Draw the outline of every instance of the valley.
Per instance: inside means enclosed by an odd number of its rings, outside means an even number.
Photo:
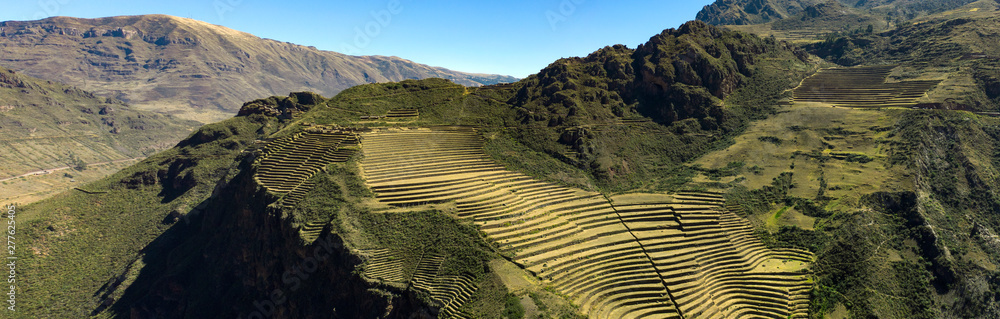
[[[0,201],[27,204],[71,188],[100,179],[126,166],[120,164],[136,161],[154,153],[171,147],[195,128],[198,123],[139,110],[118,100],[98,97],[89,92],[59,83],[31,77],[0,67],[0,104],[9,105],[0,112],[0,171]],[[30,176],[47,171],[54,173],[44,177]]]
[[[27,173],[17,176],[0,179],[4,192],[0,198],[0,202],[28,204],[71,189],[76,186],[83,185],[89,182],[103,178],[131,165],[144,158],[134,158],[105,162],[85,163],[87,169],[79,170],[66,166],[46,169]]]
[[[529,77],[506,84],[503,76],[480,77],[383,57],[349,57],[281,43],[182,18],[145,16],[86,19],[59,18],[4,25],[2,39],[107,49],[89,58],[121,71],[153,57],[204,47],[203,59],[241,68],[208,72],[182,58],[155,71],[107,72],[92,92],[0,69],[0,130],[7,155],[0,201],[17,201],[21,245],[18,276],[34,280],[20,289],[18,318],[202,318],[206,317],[347,318],[987,318],[1000,317],[1000,220],[1000,125],[997,83],[995,1],[767,1],[718,0],[698,14],[698,19],[655,34],[636,48],[611,44],[584,56],[558,59]],[[111,88],[149,77],[192,95],[192,101],[174,104],[162,89],[121,93]],[[289,86],[263,88],[242,82],[264,71]],[[42,61],[14,51],[4,59],[34,67]],[[301,63],[336,63],[334,76]],[[226,79],[212,90],[200,91],[205,80]],[[151,25],[175,28],[161,37]],[[287,56],[277,67],[261,61]]]

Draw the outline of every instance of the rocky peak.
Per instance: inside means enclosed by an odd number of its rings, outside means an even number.
[[[811,6],[806,7],[803,12],[806,18],[817,18],[825,16],[835,16],[844,15],[848,13],[850,9],[839,2],[831,0],[827,2],[821,3]]]
[[[315,105],[325,102],[327,100],[318,94],[311,92],[293,92],[287,97],[281,97],[273,96],[266,99],[259,99],[244,103],[237,116],[248,116],[254,114],[261,114],[267,116],[275,116],[281,118],[290,118],[295,114],[307,111]]]

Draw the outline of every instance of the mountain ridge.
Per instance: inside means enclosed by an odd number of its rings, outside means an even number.
[[[717,0],[697,13],[696,19],[716,25],[741,25],[758,24],[785,19],[804,11],[808,7],[829,2],[838,2],[846,6],[900,19],[907,20],[956,8],[977,1],[975,0],[940,0],[936,1],[904,0],[900,1],[890,0],[855,1],[843,0]]]
[[[140,15],[89,19],[57,17],[34,21],[0,21],[0,64],[30,75],[75,85],[102,95],[118,98],[138,107],[206,122],[220,120],[232,115],[247,96],[265,97],[295,91],[313,91],[329,96],[356,84],[434,77],[446,78],[464,85],[478,85],[514,81],[515,77],[465,73],[420,64],[402,58],[382,56],[352,56],[274,40],[260,38],[247,33],[191,19],[162,15]]]
[[[500,241],[482,237],[476,223],[456,216],[454,204],[430,202],[403,193],[404,204],[392,204],[378,184],[403,178],[440,175],[440,171],[470,166],[515,178],[497,190],[529,202],[487,206],[536,207],[530,211],[548,211],[546,192],[577,193],[576,204],[627,205],[671,196],[603,198],[596,190],[661,192],[683,186],[667,174],[685,170],[680,163],[720,145],[748,120],[738,114],[767,114],[793,84],[816,67],[815,61],[803,62],[787,44],[695,22],[650,37],[650,45],[634,50],[619,46],[601,48],[588,57],[556,60],[540,74],[516,83],[470,88],[437,78],[354,86],[329,99],[307,92],[246,102],[237,117],[204,126],[178,145],[83,189],[23,208],[23,217],[32,220],[32,246],[49,255],[30,252],[24,258],[39,265],[24,276],[50,275],[24,293],[27,298],[67,300],[54,306],[31,309],[34,314],[53,316],[87,313],[100,316],[197,316],[190,311],[231,317],[258,311],[281,317],[323,317],[332,306],[341,315],[355,317],[405,317],[413,313],[428,317],[450,312],[488,318],[507,311],[577,318],[584,312],[603,317],[629,310],[629,301],[575,303],[556,292],[565,291],[578,299],[611,292],[591,287],[579,294],[568,284],[554,291],[533,283],[520,290],[507,287],[509,280],[534,280],[556,261],[529,263],[532,273],[517,266],[527,257]],[[458,147],[427,163],[434,166],[453,159],[456,164],[422,170],[419,157],[398,161],[376,158],[377,153],[402,156],[426,150],[418,144],[392,140],[400,133],[433,134],[425,142],[437,147]],[[701,311],[689,292],[678,307],[670,306],[662,283],[633,297],[648,312]],[[309,280],[283,276],[314,248],[332,239],[341,258],[309,269]],[[587,223],[621,235],[613,240],[627,240],[630,254],[641,250],[639,243],[611,206]],[[773,261],[783,277],[799,283],[808,252],[784,249],[773,253],[798,258],[799,262]],[[71,204],[77,201],[91,201],[134,211],[110,223],[102,208]],[[72,243],[95,240],[111,226],[126,232],[96,242],[91,254],[79,255]],[[805,291],[798,287],[789,299],[797,304],[780,306],[776,313],[803,313]],[[660,281],[653,263],[641,262],[643,281]],[[705,313],[728,313],[735,299],[721,299]],[[719,194],[691,202],[706,207],[719,207]],[[73,290],[58,290],[64,278],[76,278]],[[381,151],[375,147],[381,130],[388,134]],[[59,241],[61,231],[77,230],[68,241]],[[49,212],[49,205],[71,208],[58,214]],[[631,278],[632,272],[615,270],[615,278]],[[417,166],[390,173],[395,164]],[[644,91],[642,100],[625,95],[633,91]],[[287,299],[272,299],[275,290],[287,293]],[[73,216],[68,222],[51,219],[62,215]],[[409,145],[403,153],[395,143]],[[60,264],[69,257],[78,262]]]
[[[996,118],[963,111],[922,109],[930,103],[949,103],[926,85],[952,90],[956,82],[913,70],[926,65],[950,72],[956,60],[978,73],[995,60],[990,54],[956,46],[936,46],[938,39],[919,35],[947,30],[970,36],[997,18],[952,18],[899,28],[901,45],[883,46],[874,30],[825,41],[836,57],[858,58],[858,67],[835,67],[786,42],[693,21],[653,36],[640,47],[606,46],[585,57],[558,59],[540,72],[516,83],[469,88],[439,78],[357,85],[328,99],[306,91],[245,102],[237,117],[205,126],[178,145],[78,191],[22,208],[30,250],[21,259],[34,265],[24,276],[42,279],[23,292],[32,307],[22,316],[179,317],[256,315],[295,318],[326,317],[575,317],[616,318],[655,315],[670,318],[745,316],[777,318],[872,317],[893,318],[996,317],[1000,310],[996,231],[999,227],[1000,124]],[[982,76],[985,94],[996,99],[997,75]],[[730,247],[743,248],[754,256],[733,257]],[[328,259],[315,254],[321,247],[336,247]]]

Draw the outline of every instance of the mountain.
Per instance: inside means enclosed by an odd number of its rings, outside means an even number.
[[[250,34],[190,19],[161,15],[144,15],[86,19],[56,17],[33,21],[0,21],[0,64],[28,75],[74,85],[97,94],[122,100],[139,108],[208,123],[231,117],[247,97],[263,97],[295,91],[313,91],[328,95],[358,84],[436,77],[452,80],[459,84],[472,86],[515,81],[514,77],[464,73],[420,64],[396,57],[374,56],[353,56],[257,37]]]
[[[993,0],[975,2],[956,9],[922,17],[882,32],[860,32],[830,33],[824,40],[804,45],[805,49],[829,61],[845,66],[866,65],[898,65],[892,79],[916,79],[939,80],[943,83],[927,93],[933,107],[979,111],[1000,111],[1000,97],[996,88],[1000,77],[1000,59],[992,53],[1000,49],[1000,30],[996,13],[1000,11],[1000,6]]]
[[[811,317],[946,318],[997,318],[1000,307],[992,290],[1000,254],[993,239],[1000,200],[997,177],[1000,160],[996,114],[1000,107],[1000,60],[994,54],[1000,41],[996,17],[1000,7],[994,0],[975,1],[867,2],[807,6],[803,12],[767,21],[756,14],[749,19],[710,20],[726,16],[705,10],[699,19],[740,25],[731,28],[804,44],[803,49],[839,66],[831,65],[803,81],[793,92],[792,104],[778,115],[753,124],[727,148],[704,155],[691,164],[703,172],[702,181],[734,185],[726,196],[743,204],[732,208],[751,220],[767,244],[809,247],[816,254],[815,279],[810,306]],[[772,177],[789,172],[785,179]]]
[[[821,41],[833,33],[872,33],[884,31],[893,27],[898,21],[888,16],[871,13],[864,10],[850,7],[835,1],[829,1],[807,6],[799,13],[783,18],[760,24],[727,25],[727,28],[748,32],[764,36],[771,36],[798,44],[804,44]]]
[[[101,97],[75,87],[31,77],[0,67],[0,132],[3,142],[0,147],[0,178],[3,182],[1,201],[26,203],[65,189],[102,178],[121,165],[111,165],[118,163],[132,164],[136,158],[141,158],[172,147],[197,127],[199,123],[137,109],[119,100]],[[13,178],[32,172],[53,174],[35,178]]]
[[[820,0],[717,0],[697,13],[695,19],[716,25],[731,25],[758,24],[789,17],[803,11],[805,7],[819,3]]]
[[[741,25],[760,24],[789,18],[805,11],[808,7],[827,2],[838,2],[849,7],[860,9],[882,16],[887,16],[893,19],[906,20],[930,14],[946,11],[974,2],[976,0],[936,0],[932,1],[916,0],[876,0],[872,1],[816,0],[718,0],[698,11],[696,19],[717,25]]]
[[[1000,42],[1000,32],[997,28],[996,14],[1000,7],[995,0],[979,0],[972,3],[940,1],[923,2],[922,7],[903,2],[883,5],[877,8],[864,9],[868,4],[853,8],[834,1],[808,6],[798,14],[761,24],[725,26],[731,29],[772,37],[801,45],[805,50],[830,62],[845,66],[876,65],[890,65],[894,67],[887,81],[913,80],[942,82],[926,93],[926,107],[993,112],[1000,109],[1000,101],[996,91],[998,66],[996,56],[990,53],[999,49],[996,44]],[[895,8],[928,8],[920,14],[902,15],[895,13]]]
[[[538,73],[514,83],[469,88],[440,78],[357,85],[329,98],[308,91],[248,101],[231,119],[204,126],[173,147],[81,189],[16,209],[21,227],[18,275],[33,281],[18,288],[18,317],[189,318],[211,317],[342,318],[805,318],[1000,318],[1000,242],[996,241],[1000,208],[1000,120],[994,110],[993,6],[980,2],[895,23],[884,31],[838,33],[803,49],[787,42],[694,21],[663,31],[635,49],[619,45],[604,47],[587,56],[557,60]],[[831,4],[805,18],[881,16]],[[852,58],[851,66],[833,64],[807,52],[828,52],[827,59]]]
[[[777,41],[692,22],[654,36],[640,47],[609,46],[585,57],[562,59],[518,83],[470,88],[440,79],[359,85],[330,98],[304,92],[246,102],[235,118],[204,126],[173,148],[72,193],[18,208],[26,229],[24,278],[41,278],[21,290],[24,317],[268,317],[293,318],[512,317],[630,317],[648,313],[669,316],[737,316],[742,313],[763,313],[773,317],[804,316],[808,307],[808,268],[814,254],[801,248],[769,247],[755,237],[745,219],[725,210],[724,196],[701,186],[688,188],[695,171],[683,163],[726,145],[755,118],[767,118],[795,84],[818,67],[803,51]],[[780,294],[752,282],[776,282]],[[701,243],[712,246],[711,253],[691,251]],[[752,309],[762,299],[770,306],[763,312]]]

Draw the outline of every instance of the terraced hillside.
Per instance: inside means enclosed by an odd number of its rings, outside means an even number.
[[[726,210],[721,195],[708,193],[606,195],[551,184],[508,170],[486,158],[478,135],[472,128],[458,127],[377,129],[361,134],[363,176],[381,203],[401,207],[436,205],[450,207],[452,213],[477,225],[511,260],[578,305],[582,312],[593,318],[764,317],[781,318],[806,316],[810,286],[808,265],[813,256],[802,250],[768,250],[752,234],[748,223]],[[372,274],[396,279],[401,276],[387,271],[382,266]]]
[[[254,177],[258,182],[270,191],[284,195],[282,202],[283,206],[290,207],[303,198],[308,191],[315,185],[308,181],[310,177],[330,163],[346,161],[356,151],[357,137],[353,132],[321,127],[316,127],[267,144],[266,148],[262,152],[262,156],[257,158],[256,163],[258,167]]]
[[[443,306],[439,314],[439,318],[466,318],[458,310],[470,297],[477,288],[473,278],[467,275],[456,276],[440,274],[441,266],[446,256],[436,255],[422,257],[416,268],[411,280],[411,288],[430,294],[432,300]]]
[[[386,114],[382,115],[364,115],[360,116],[361,121],[362,120],[410,120],[415,119],[419,117],[419,113],[418,109],[414,108],[405,108],[399,109],[389,110]]]
[[[377,249],[363,250],[359,252],[367,258],[362,274],[367,278],[381,281],[386,283],[401,285],[425,293],[441,307],[438,318],[464,318],[468,317],[458,309],[478,290],[476,278],[468,275],[449,275],[441,273],[442,265],[447,257],[438,253],[422,254],[418,260],[410,261],[405,253],[396,250],[381,248]]]
[[[905,81],[893,83],[886,83],[886,78],[895,66],[872,66],[868,67],[836,68],[822,69],[814,75],[803,80],[800,86],[793,91],[793,102],[819,102],[832,104],[836,106],[853,107],[907,107],[915,105],[918,99],[941,81],[934,80],[912,81]]]
[[[682,29],[665,31],[638,50],[611,46],[583,59],[562,59],[537,75],[506,88],[466,89],[442,79],[363,85],[328,100],[302,93],[247,102],[237,118],[202,128],[177,147],[79,191],[23,207],[24,243],[25,278],[39,278],[22,292],[27,308],[17,318],[106,317],[183,317],[386,318],[449,316],[531,318],[632,318],[803,317],[807,291],[810,317],[947,318],[997,317],[994,274],[1000,254],[995,247],[998,162],[1000,132],[996,120],[970,113],[889,108],[872,111],[810,103],[778,104],[815,64],[778,43],[690,22]],[[383,114],[403,108],[417,109],[418,116],[407,120],[357,121],[360,115]],[[325,166],[325,154],[355,148],[364,152]],[[910,73],[905,66],[893,70],[893,78],[938,78]],[[358,147],[346,147],[336,134],[358,135]],[[684,189],[725,189],[725,202],[718,192],[683,193]],[[694,51],[702,62],[681,68],[690,55]],[[699,74],[721,74],[721,80],[694,78]],[[778,62],[742,68],[754,60]],[[716,61],[713,47],[729,56]],[[333,127],[366,127],[365,132]]]

